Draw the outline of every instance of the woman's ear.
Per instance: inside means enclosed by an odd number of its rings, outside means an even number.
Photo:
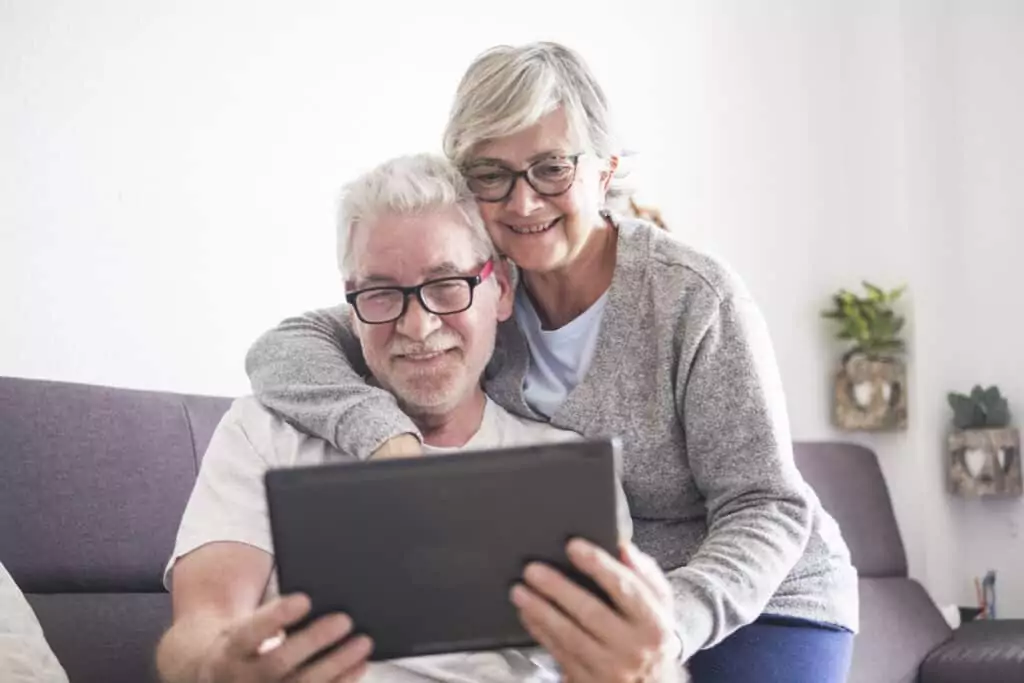
[[[606,195],[610,188],[611,182],[614,177],[619,164],[619,156],[612,156],[604,161],[606,161],[606,168],[602,170],[601,177],[601,186],[602,194]]]
[[[498,322],[504,322],[512,316],[515,296],[515,281],[516,277],[515,268],[506,257],[495,257],[493,263],[493,273],[495,281],[499,289],[499,297],[496,309]]]

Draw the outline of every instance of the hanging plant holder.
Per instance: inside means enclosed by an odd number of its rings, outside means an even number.
[[[1008,403],[995,385],[984,390],[981,386],[975,386],[970,395],[951,393],[947,397],[954,414],[953,429],[947,440],[947,458],[950,490],[953,494],[968,497],[1003,496],[1021,496],[1024,492],[1021,463],[1019,430],[1009,426],[1010,418]]]
[[[851,345],[835,374],[832,412],[834,424],[841,429],[855,431],[881,431],[906,429],[908,420],[907,371],[902,356],[905,346],[900,336],[905,320],[896,314],[891,305],[903,294],[904,287],[888,292],[865,281],[866,296],[859,296],[843,289],[833,296],[833,308],[822,313],[823,317],[833,320],[838,324],[837,338]]]
[[[842,429],[854,431],[880,431],[905,429],[907,425],[906,365],[898,358],[872,358],[859,354],[851,357],[836,372],[834,383],[833,421],[836,426]]]

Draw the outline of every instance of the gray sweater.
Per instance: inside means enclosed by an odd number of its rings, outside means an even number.
[[[839,529],[795,467],[785,399],[765,321],[740,280],[721,263],[684,245],[669,234],[640,221],[618,218],[617,263],[591,368],[550,420],[552,424],[590,436],[618,436],[623,444],[623,484],[634,521],[634,543],[659,561],[673,585],[685,659],[766,613],[823,622],[858,630],[857,576]],[[388,392],[368,385],[363,378],[368,374],[344,306],[287,319],[259,339],[247,355],[247,369],[259,400],[303,429],[331,441],[342,450],[364,458],[394,434],[419,432]],[[530,360],[525,340],[512,320],[500,325],[495,353],[485,378],[485,390],[497,403],[520,415],[541,419],[523,400],[522,385]]]

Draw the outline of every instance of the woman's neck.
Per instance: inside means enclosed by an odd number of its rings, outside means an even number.
[[[549,272],[523,272],[525,290],[541,320],[543,329],[552,330],[566,325],[591,307],[609,288],[614,273],[617,247],[617,231],[609,221],[602,221],[601,225],[595,227],[578,255],[564,267]]]

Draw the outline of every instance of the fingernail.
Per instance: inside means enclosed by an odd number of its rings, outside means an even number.
[[[544,579],[548,572],[547,568],[540,564],[536,563],[532,563],[525,568],[524,577],[528,582],[532,583],[540,581]]]
[[[306,612],[311,608],[311,602],[307,595],[299,593],[291,597],[289,604],[287,608],[289,613],[297,617],[300,616]]]
[[[585,557],[589,554],[591,549],[588,543],[581,539],[573,539],[568,546],[568,552],[573,555],[580,557]]]
[[[356,640],[355,647],[359,656],[367,656],[372,652],[374,644],[371,638],[362,634]]]
[[[353,623],[350,617],[345,614],[340,614],[335,617],[333,626],[343,635],[348,633],[352,630]]]
[[[526,591],[522,586],[517,584],[510,590],[510,600],[517,606],[522,607],[525,603],[527,599],[527,595]]]

